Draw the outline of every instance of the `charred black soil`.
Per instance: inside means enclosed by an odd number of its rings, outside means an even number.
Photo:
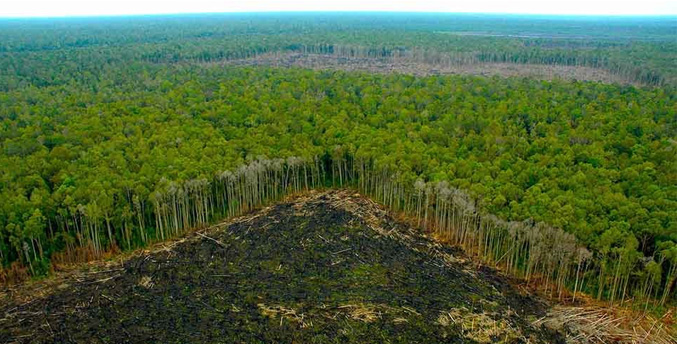
[[[531,325],[532,321],[546,314],[546,305],[516,291],[504,277],[487,268],[477,269],[465,259],[462,252],[434,243],[406,225],[396,221],[371,201],[345,191],[328,191],[300,197],[193,235],[166,248],[134,257],[112,269],[73,276],[45,296],[24,303],[13,299],[0,306],[0,342],[161,343],[439,343],[556,343],[562,340],[559,334]]]

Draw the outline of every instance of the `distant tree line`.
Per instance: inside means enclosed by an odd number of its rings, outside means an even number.
[[[29,84],[40,86],[59,85],[71,82],[89,82],[106,69],[127,67],[150,63],[201,63],[253,57],[266,52],[303,51],[311,53],[346,54],[349,49],[361,56],[409,56],[419,61],[441,61],[447,63],[486,63],[490,62],[580,66],[602,69],[635,83],[646,85],[677,85],[677,44],[674,39],[674,22],[662,18],[589,20],[502,18],[487,21],[481,17],[443,15],[439,17],[383,15],[288,15],[284,18],[274,15],[244,15],[224,15],[181,17],[84,19],[33,21],[0,20],[0,67],[4,72],[0,90],[14,89]]]
[[[594,68],[604,70],[629,82],[652,86],[660,86],[673,82],[649,66],[624,63],[599,52],[582,52],[578,50],[526,48],[499,50],[489,47],[479,50],[470,46],[466,49],[446,51],[434,47],[418,46],[366,46],[346,44],[304,44],[298,43],[284,46],[260,46],[248,47],[238,50],[220,49],[216,51],[203,50],[198,53],[191,52],[185,53],[181,50],[163,50],[143,54],[142,60],[156,63],[175,63],[183,61],[193,61],[204,63],[241,59],[254,58],[262,54],[280,52],[296,52],[304,54],[321,54],[342,57],[405,60],[444,66],[451,66],[496,63],[556,65]]]

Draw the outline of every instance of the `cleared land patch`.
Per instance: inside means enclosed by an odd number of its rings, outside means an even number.
[[[62,288],[55,288],[44,296],[28,300],[9,296],[0,308],[0,342],[86,342],[90,343],[127,342],[205,342],[402,343],[426,342],[469,343],[507,342],[512,343],[558,343],[564,338],[554,332],[531,322],[547,313],[545,304],[512,288],[508,282],[490,269],[477,269],[460,251],[441,245],[422,236],[415,230],[389,217],[383,209],[366,199],[341,191],[316,193],[274,206],[191,236],[159,250],[142,254],[103,271],[72,276]]]
[[[526,77],[544,80],[562,79],[567,80],[593,81],[606,83],[635,84],[629,80],[605,70],[597,68],[578,66],[534,64],[500,63],[437,63],[421,62],[414,58],[372,57],[347,57],[329,54],[309,54],[293,52],[277,52],[258,55],[251,58],[231,60],[219,63],[226,65],[243,66],[263,66],[308,68],[315,70],[333,70],[358,71],[385,74],[390,73],[399,73],[419,76],[442,75],[466,75],[516,77]]]

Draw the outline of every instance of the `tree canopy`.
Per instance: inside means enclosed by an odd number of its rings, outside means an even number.
[[[630,290],[668,302],[677,273],[677,116],[677,92],[668,84],[674,80],[674,46],[661,41],[666,29],[656,24],[637,42],[618,40],[618,31],[610,30],[593,41],[556,38],[477,37],[436,32],[443,24],[406,23],[402,36],[395,25],[382,31],[353,18],[333,24],[306,18],[310,29],[278,22],[274,15],[253,24],[248,17],[229,19],[208,16],[175,22],[176,18],[32,23],[0,28],[0,65],[4,71],[0,85],[0,257],[5,270],[3,277],[22,267],[36,275],[47,272],[51,263],[84,260],[112,249],[131,249],[245,210],[292,190],[323,185],[356,183],[386,203],[441,226],[488,228],[482,235],[505,227],[501,243],[524,246],[529,255],[509,258],[529,276],[533,267],[547,271],[556,261],[534,260],[550,250],[528,233],[539,233],[545,239],[569,243],[574,290],[585,288],[611,300]],[[634,72],[635,54],[646,54],[638,75],[656,75],[646,83],[663,87],[642,87],[562,80],[542,81],[523,78],[388,75],[295,69],[227,67],[196,62],[241,57],[275,49],[333,49],[340,46],[369,47],[364,53],[390,54],[394,48],[414,45],[445,54],[467,52],[480,59],[551,62],[604,61],[600,67]],[[479,214],[457,224],[456,211]],[[470,243],[466,229],[454,240]],[[393,185],[388,191],[374,189],[374,185]],[[56,32],[44,33],[43,27],[56,27]],[[497,33],[508,34],[508,28],[496,27]],[[403,19],[380,18],[380,23]],[[474,245],[483,244],[479,235]]]

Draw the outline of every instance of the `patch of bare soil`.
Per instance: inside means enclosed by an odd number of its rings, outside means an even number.
[[[69,343],[218,343],[554,343],[564,343],[563,335],[533,322],[547,315],[547,307],[544,303],[513,288],[507,279],[489,268],[478,269],[458,250],[441,245],[423,236],[416,230],[390,217],[384,209],[369,200],[344,190],[311,193],[194,234],[171,244],[92,271],[67,274],[37,296],[15,291],[0,307],[0,342],[33,343],[60,342]]]
[[[590,67],[557,65],[500,63],[489,63],[441,64],[419,62],[412,58],[341,57],[336,55],[307,54],[292,52],[282,53],[276,52],[245,59],[231,60],[221,63],[226,65],[243,66],[269,66],[291,68],[289,67],[306,68],[316,70],[331,70],[358,71],[385,74],[390,73],[399,73],[419,76],[442,75],[466,75],[516,77],[527,77],[542,80],[562,79],[567,80],[594,81],[606,83],[633,84],[633,82],[605,70]]]

